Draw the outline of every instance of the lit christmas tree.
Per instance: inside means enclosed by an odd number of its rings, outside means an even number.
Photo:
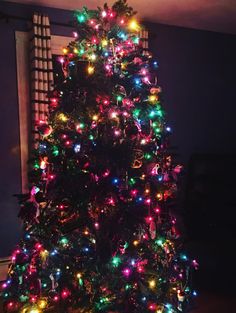
[[[8,279],[1,287],[7,312],[37,313],[46,312],[67,312],[71,310],[82,313],[168,313],[185,312],[187,303],[194,293],[189,285],[191,267],[197,267],[197,263],[181,253],[181,240],[176,227],[176,219],[170,214],[169,203],[175,196],[177,189],[177,176],[181,167],[172,164],[171,156],[168,152],[168,141],[170,130],[165,121],[165,115],[161,101],[161,89],[158,85],[156,76],[157,64],[150,52],[144,49],[139,35],[141,27],[133,17],[135,12],[127,5],[125,0],[119,0],[110,8],[106,5],[101,9],[91,11],[86,8],[76,13],[77,29],[74,40],[63,51],[64,55],[60,59],[65,77],[62,82],[58,83],[50,97],[50,113],[47,122],[39,121],[38,129],[41,137],[30,164],[30,196],[21,197],[20,215],[24,223],[24,236],[13,254]]]

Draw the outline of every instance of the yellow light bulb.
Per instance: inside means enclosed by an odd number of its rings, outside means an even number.
[[[63,53],[66,54],[68,53],[68,49],[67,48],[63,48]]]
[[[41,257],[43,262],[45,262],[47,259],[49,255],[49,251],[45,249],[46,250],[41,251],[40,254]]]
[[[149,283],[149,287],[152,289],[156,287],[156,281],[154,280],[150,280]]]
[[[162,198],[162,194],[161,193],[157,193],[156,198],[157,196],[157,199],[161,200]]]
[[[42,299],[38,301],[38,305],[40,309],[45,309],[47,306],[47,301],[43,299]]]
[[[97,55],[93,54],[88,58],[92,61],[95,61],[96,60],[96,56]]]
[[[89,75],[90,75],[94,74],[95,68],[92,66],[88,66],[87,71]]]
[[[68,120],[68,118],[65,114],[61,113],[58,115],[58,119],[62,121],[63,122],[67,122]]]
[[[149,189],[145,189],[145,193],[148,193],[146,194],[150,193],[150,190]]]
[[[131,20],[128,25],[129,29],[133,31],[139,31],[140,30],[140,26],[136,20]]]
[[[102,46],[104,47],[108,45],[108,41],[105,39],[104,38],[101,42]]]
[[[97,121],[98,119],[98,115],[93,115],[92,119],[94,120],[92,121]]]
[[[78,279],[82,278],[82,274],[81,273],[77,273],[77,275],[76,275]]]
[[[155,102],[157,99],[156,95],[150,95],[148,99],[149,99],[150,102]]]
[[[74,48],[73,51],[74,53],[78,53],[79,52],[77,48]]]
[[[140,243],[139,242],[138,240],[134,240],[133,243],[134,246],[136,246]]]
[[[38,308],[32,308],[29,312],[30,313],[40,313],[43,311],[36,309]],[[28,313],[28,311],[26,311],[27,313]]]

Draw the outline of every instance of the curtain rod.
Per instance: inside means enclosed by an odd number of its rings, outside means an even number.
[[[27,21],[28,22],[32,22],[32,20],[28,18],[23,17],[14,15],[9,15],[2,12],[0,12],[0,20],[5,20],[7,24],[8,23],[9,23],[11,19]],[[50,20],[50,24],[53,25],[66,27],[73,28],[73,25],[69,24],[62,23],[51,21]]]

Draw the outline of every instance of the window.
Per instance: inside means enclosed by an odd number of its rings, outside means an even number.
[[[28,192],[28,174],[27,163],[29,156],[29,150],[31,123],[31,115],[30,108],[31,110],[30,95],[30,68],[29,43],[30,35],[28,32],[24,32],[16,31],[15,35],[16,39],[16,51],[17,73],[18,99],[19,108],[20,142],[21,172],[22,192],[24,193]],[[61,55],[62,48],[69,45],[67,44],[75,38],[62,36],[57,36],[51,35],[51,48],[54,62],[56,60],[56,56]],[[56,66],[54,69],[57,70]]]

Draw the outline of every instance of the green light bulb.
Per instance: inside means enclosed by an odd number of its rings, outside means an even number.
[[[117,101],[120,101],[118,102],[122,101],[123,97],[120,95],[117,96]]]
[[[154,242],[159,246],[163,246],[164,241],[161,237],[160,239],[158,239]]]
[[[156,114],[157,113],[153,110],[152,110],[149,115],[150,118],[153,118]]]
[[[118,267],[121,262],[121,259],[118,257],[116,256],[112,258],[112,263],[113,267]]]
[[[39,169],[40,167],[37,161],[35,161],[33,166],[35,169]]]
[[[79,52],[81,55],[85,53],[85,51],[82,47],[79,51]]]
[[[135,37],[134,36],[133,41],[135,44],[139,44],[139,39],[140,41],[139,37]]]
[[[140,111],[139,109],[135,109],[133,112],[133,116],[137,118],[139,117]]]
[[[60,243],[64,245],[68,244],[69,241],[68,240],[66,237],[62,237],[60,241]]]
[[[55,156],[58,156],[59,155],[59,151],[57,147],[55,145],[53,148],[53,152],[51,153]]]
[[[144,155],[145,159],[150,160],[152,156],[150,155],[152,154],[147,153]]]
[[[89,135],[89,139],[92,140],[94,139],[94,136],[93,135]]]
[[[86,18],[84,14],[80,13],[81,14],[77,15],[77,19],[79,23],[84,23],[86,20]]]
[[[163,116],[163,112],[160,110],[158,110],[157,113],[158,116],[162,117]]]
[[[130,178],[129,183],[131,184],[129,185],[134,185],[136,182],[134,178]]]
[[[155,133],[160,133],[161,131],[161,129],[157,127],[157,128],[154,129]]]
[[[130,284],[126,284],[125,286],[125,290],[127,290],[131,289],[132,286]]]

